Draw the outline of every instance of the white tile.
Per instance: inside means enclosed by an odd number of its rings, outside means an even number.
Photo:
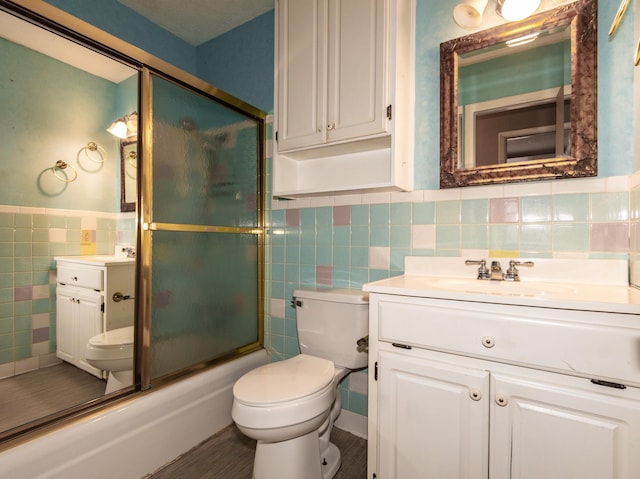
[[[40,299],[49,298],[50,291],[49,289],[49,285],[35,285],[33,286],[32,287],[32,298],[35,299]]]
[[[585,193],[587,192],[591,193],[604,192],[606,191],[606,178],[589,178],[587,179],[564,179],[560,181],[556,181],[552,182],[552,190],[553,194]]]
[[[391,197],[390,202],[393,203],[406,203],[413,202],[415,201],[414,192],[391,192]]]
[[[19,213],[19,208],[18,206],[8,205],[0,205],[0,213]]]
[[[615,177],[608,177],[606,180],[606,192],[625,192],[630,190],[630,177],[626,176],[617,176]]]
[[[412,225],[412,249],[432,249],[436,247],[436,229],[435,225]]]
[[[362,204],[362,195],[358,194],[354,194],[352,195],[340,195],[335,197],[334,202],[335,206],[344,206]]]
[[[43,341],[43,342],[32,344],[32,353],[35,357],[36,361],[40,355],[48,354],[48,353],[50,349],[49,341]],[[39,359],[37,362],[37,366],[39,367]]]
[[[95,216],[83,216],[81,220],[81,229],[89,230],[93,230],[97,229],[97,217]]]
[[[39,367],[42,368],[48,367],[62,363],[62,360],[57,357],[55,353],[49,353],[47,354],[43,354],[38,356],[39,362]]]
[[[33,357],[15,362],[15,373],[16,375],[31,371],[38,369],[39,362],[37,357]]]
[[[504,185],[504,197],[523,196],[533,196],[552,195],[552,182],[526,182],[514,184],[508,184]]]
[[[270,315],[281,318],[285,318],[286,305],[286,301],[283,299],[271,298],[270,303]]]
[[[381,269],[385,270],[390,268],[390,247],[369,247],[369,268],[374,269]]]
[[[309,206],[312,207],[317,207],[334,206],[335,204],[335,200],[333,196],[324,196],[320,197],[314,197],[309,199]]]
[[[67,233],[66,229],[60,228],[49,228],[49,242],[54,243],[67,243]]]
[[[368,395],[368,373],[360,371],[358,372],[354,372],[349,375],[349,390],[363,395]]]
[[[504,190],[504,185],[487,185],[485,186],[477,186],[465,188],[461,188],[461,200],[470,199],[500,198],[505,197]]]
[[[48,327],[50,326],[50,317],[49,313],[40,313],[32,315],[32,329],[36,329]]]
[[[8,378],[9,377],[13,377],[15,373],[15,363],[11,362],[10,363],[0,364],[0,379]]]
[[[362,195],[362,204],[385,204],[391,202],[391,194],[388,192],[384,192],[380,193],[369,193]]]

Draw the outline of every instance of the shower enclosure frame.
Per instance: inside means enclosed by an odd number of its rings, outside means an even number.
[[[136,397],[150,388],[160,387],[202,370],[260,349],[264,347],[265,213],[266,176],[265,165],[266,113],[182,70],[130,44],[40,0],[0,0],[0,9],[123,63],[139,71],[139,112],[138,159],[141,173],[137,179],[137,237],[136,284],[135,353],[134,386],[112,394],[40,419],[8,431],[0,431],[0,451],[19,443],[50,432],[59,427]],[[256,123],[257,145],[256,226],[249,228],[234,228],[219,226],[188,225],[184,231],[215,233],[250,234],[256,236],[257,288],[257,339],[224,355],[152,381],[150,373],[150,333],[152,314],[150,282],[152,271],[152,231],[176,231],[177,225],[153,223],[151,160],[153,152],[153,145],[150,120],[153,107],[150,88],[151,75],[155,75],[201,95],[243,114]]]

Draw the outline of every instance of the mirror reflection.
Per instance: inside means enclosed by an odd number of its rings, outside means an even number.
[[[592,176],[597,175],[596,128],[596,5],[595,0],[581,0],[518,22],[513,22],[441,44],[441,184],[442,188],[495,183]]]
[[[130,211],[135,211],[136,204],[137,188],[138,147],[137,139],[130,139],[126,140],[121,140],[120,145],[121,177],[121,211],[125,212]]]
[[[102,333],[132,326],[134,318],[135,250],[136,228],[135,213],[121,213],[121,158],[120,141],[105,130],[114,119],[138,109],[138,71],[3,12],[0,16],[0,83],[4,86],[0,91],[0,137],[3,171],[0,193],[0,404],[0,433],[104,396],[107,383],[107,372],[87,362],[86,349],[90,338]],[[126,199],[135,198],[135,181],[127,185]]]

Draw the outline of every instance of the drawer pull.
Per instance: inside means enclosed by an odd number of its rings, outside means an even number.
[[[602,386],[609,387],[617,389],[626,389],[626,386],[622,384],[608,381],[602,380],[591,379],[591,383]]]
[[[497,404],[502,407],[507,406],[508,404],[508,400],[506,396],[499,394],[495,397],[496,404]]]
[[[495,345],[495,339],[489,336],[486,336],[482,338],[482,343],[484,347],[489,348],[493,348]]]
[[[391,344],[394,347],[409,350],[410,350],[413,348],[409,345],[408,345],[400,343],[395,343],[395,342]]]
[[[471,399],[475,401],[478,401],[482,399],[482,393],[479,391],[475,389],[471,389],[469,394]]]

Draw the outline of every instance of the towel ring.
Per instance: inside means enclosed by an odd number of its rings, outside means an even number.
[[[105,160],[107,155],[105,149],[96,143],[94,142],[90,142],[83,148],[86,158],[94,162],[99,163],[103,163]],[[96,159],[91,155],[89,154],[90,150],[92,152],[97,152],[100,158],[101,159]]]
[[[73,166],[62,160],[57,160],[52,169],[53,174],[60,180],[66,183],[75,181],[78,175],[77,170]],[[73,171],[74,176],[70,179],[67,178],[58,174],[57,170],[63,170],[68,167]]]
[[[137,153],[134,151],[129,151],[127,155],[127,158],[128,162],[133,168],[137,168]]]

